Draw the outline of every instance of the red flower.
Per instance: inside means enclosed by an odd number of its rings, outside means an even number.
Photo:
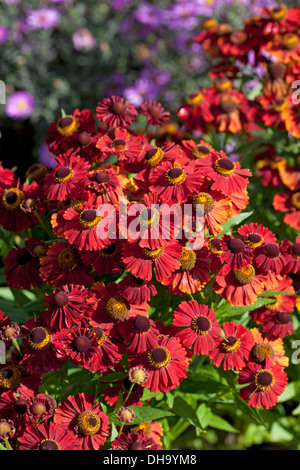
[[[278,400],[278,398],[283,392],[287,384],[287,375],[278,364],[274,365],[273,366],[271,358],[267,357],[265,366],[251,362],[247,364],[239,374],[238,379],[238,384],[250,384],[240,389],[240,395],[243,400],[247,400],[248,406],[257,407],[261,406],[266,409],[275,406]]]
[[[251,332],[245,326],[232,322],[227,322],[223,324],[224,336],[217,337],[215,346],[208,354],[211,361],[216,367],[220,367],[223,361],[223,369],[226,370],[232,369],[236,370],[240,370],[245,367],[246,364],[249,359],[250,352],[254,344],[254,340]]]
[[[124,343],[117,337],[110,335],[110,333],[104,329],[95,326],[91,326],[90,330],[96,337],[98,344],[98,349],[94,356],[93,363],[94,370],[103,373],[110,369],[115,367],[116,364],[120,362],[123,357],[126,348]]]
[[[94,205],[99,205],[107,203],[118,204],[119,198],[124,195],[124,184],[121,176],[117,167],[112,166],[108,166],[90,171],[86,176],[84,185],[86,190],[89,194],[89,201]]]
[[[64,285],[79,285],[83,283],[85,285],[91,285],[94,281],[90,266],[86,266],[81,260],[78,250],[73,246],[64,242],[58,241],[50,245],[45,255],[40,260],[40,275],[44,282],[45,282],[56,287],[60,287]]]
[[[143,143],[140,137],[129,134],[127,130],[123,128],[118,127],[114,129],[114,134],[111,138],[108,134],[102,136],[97,142],[96,147],[103,153],[103,157],[101,157],[101,161],[110,155],[114,154],[118,156],[118,160],[122,162],[124,160],[138,159],[143,147]]]
[[[75,325],[81,325],[86,323],[93,310],[96,306],[96,302],[93,297],[89,289],[81,285],[71,285],[63,285],[61,289],[55,290],[50,295],[45,293],[45,300],[44,304],[48,306],[47,315],[50,327],[55,331],[65,328],[69,328]]]
[[[125,450],[129,451],[144,450],[150,451],[151,450],[161,450],[161,446],[154,441],[152,437],[147,436],[144,430],[134,433],[127,433],[123,432],[117,437],[114,440],[111,447],[112,450]]]
[[[5,268],[4,273],[6,277],[6,281],[9,286],[19,289],[31,289],[40,286],[43,281],[39,274],[40,263],[39,258],[32,254],[32,248],[35,243],[35,238],[30,239],[25,239],[25,244],[24,248],[18,247],[13,248],[4,259]]]
[[[159,204],[157,195],[148,193],[144,195],[141,201],[137,202],[133,201],[128,204],[126,217],[120,217],[119,227],[122,237],[126,238],[129,242],[133,242],[137,241],[142,248],[146,248],[152,251],[158,249],[171,239],[176,238],[178,230],[175,227],[178,222],[178,211],[181,217],[181,210],[171,210],[167,204]]]
[[[106,209],[98,211],[97,207],[88,202],[83,203],[77,210],[71,207],[66,210],[63,215],[65,220],[64,237],[79,250],[100,250],[107,247],[111,242],[109,238],[111,233],[110,228],[115,220],[115,214]]]
[[[193,294],[203,288],[206,283],[210,280],[210,273],[209,275],[211,261],[209,255],[208,249],[204,246],[203,248],[196,250],[186,247],[181,247],[181,252],[178,257],[180,265],[171,275],[161,280],[162,284],[166,286],[173,294]]]
[[[33,391],[24,389],[20,394],[12,390],[7,391],[2,393],[0,397],[1,416],[6,419],[11,419],[13,422],[19,436],[26,428],[28,428],[32,423],[27,413],[28,409],[29,398],[33,395]]]
[[[31,318],[23,325],[21,327],[21,336],[26,336],[24,337],[20,346],[22,354],[22,358],[19,362],[20,366],[25,368],[32,373],[45,374],[50,371],[59,369],[66,358],[60,356],[53,341],[53,331],[49,327],[48,317],[46,312],[43,312],[37,319]]]
[[[22,434],[18,435],[19,450],[78,450],[78,444],[76,436],[71,432],[61,428],[61,426],[50,421],[49,423],[43,423],[27,427]]]
[[[224,234],[221,238],[221,246],[224,253],[222,256],[222,260],[225,264],[222,270],[223,273],[228,273],[231,269],[237,270],[245,267],[252,263],[253,257],[253,252],[240,237],[234,237],[230,235]]]
[[[255,249],[254,256],[254,265],[260,269],[262,273],[267,274],[270,270],[277,275],[282,274],[285,264],[285,257],[281,254],[280,250],[280,246],[276,243],[267,243]]]
[[[211,187],[211,189],[221,191],[226,196],[231,196],[232,194],[241,192],[245,190],[248,184],[251,173],[249,169],[241,169],[239,161],[234,162],[229,159],[225,153],[221,150],[220,152],[212,151],[208,157],[197,160],[195,164],[201,169],[208,180],[213,180]]]
[[[95,132],[95,120],[91,110],[87,109],[80,111],[76,109],[73,114],[57,118],[56,122],[51,122],[48,131],[48,135],[45,140],[51,153],[58,155],[68,152],[74,151],[74,149],[78,147],[80,136],[86,134],[93,135]]]
[[[151,125],[157,125],[159,126],[169,121],[170,119],[170,114],[167,110],[166,112],[164,108],[159,102],[151,100],[150,100],[141,104],[140,109],[141,107],[141,113],[147,118],[147,122]]]
[[[98,305],[96,309],[92,314],[90,323],[91,325],[106,329],[113,334],[118,332],[118,324],[132,317],[139,315],[148,316],[148,311],[149,305],[145,303],[139,305],[128,302],[123,293],[119,285],[113,282],[109,283],[105,286],[103,282],[97,282],[93,287],[93,292],[95,293],[98,300]]]
[[[284,223],[292,227],[298,231],[300,230],[300,192],[292,192],[287,190],[283,193],[277,193],[274,197],[273,201],[273,205],[274,209],[284,213],[286,213],[283,219]]]
[[[100,402],[95,400],[95,397],[87,393],[80,393],[74,396],[70,396],[59,405],[54,414],[54,423],[64,430],[68,430],[74,433],[76,436],[79,447],[79,450],[98,450],[102,448],[108,436],[108,429],[109,417],[102,411]]]
[[[96,335],[89,328],[85,327],[76,326],[73,328],[66,328],[61,330],[53,335],[53,342],[57,351],[59,352],[60,356],[66,360],[69,358],[71,363],[75,364],[94,372],[98,370],[96,358],[98,347],[98,343]]]
[[[135,353],[131,352],[129,359],[129,367],[143,366],[150,375],[144,385],[151,391],[156,393],[160,392],[167,392],[177,387],[183,379],[187,377],[187,370],[188,363],[186,351],[181,345],[178,338],[161,335],[157,346],[143,353]]]
[[[272,243],[276,243],[277,240],[275,235],[269,229],[265,227],[261,224],[255,223],[248,223],[250,224],[245,224],[238,228],[237,232],[242,236],[244,241],[249,248],[254,249],[263,244]]]
[[[156,326],[153,320],[143,315],[139,315],[131,318],[122,324],[119,329],[120,334],[126,344],[129,344],[128,349],[129,352],[138,353],[143,353],[148,350],[154,348],[158,344],[159,330],[157,330]]]
[[[258,295],[264,291],[265,287],[265,276],[257,273],[252,264],[247,265],[247,266],[232,270],[225,274],[221,272],[216,278],[216,281],[213,287],[213,290],[227,300],[232,306],[242,306],[251,305],[256,302]]]
[[[121,271],[121,257],[122,245],[116,241],[111,243],[106,247],[100,250],[88,251],[82,251],[79,253],[82,260],[84,264],[88,267],[92,266],[95,270],[98,276],[102,276],[104,274],[112,274]]]
[[[275,311],[270,311],[265,313],[262,322],[263,323],[262,330],[263,332],[267,332],[267,338],[283,338],[289,336],[293,333],[294,327],[292,321],[291,316],[288,312],[282,311],[277,312]]]
[[[138,305],[148,302],[157,294],[156,288],[152,281],[148,281],[140,278],[135,277],[129,274],[119,282],[119,286],[122,293],[128,301]]]
[[[108,126],[117,127],[129,127],[133,122],[138,115],[137,111],[129,101],[125,101],[123,97],[117,96],[112,96],[110,97],[106,97],[99,101],[96,108],[96,114],[99,120],[103,122]]]
[[[57,166],[50,172],[44,178],[43,190],[47,199],[54,200],[64,201],[67,197],[76,198],[78,193],[82,190],[83,180],[90,167],[90,164],[78,155],[72,154],[73,155],[63,154],[56,157]]]
[[[281,253],[285,256],[285,267],[284,269],[285,273],[292,273],[296,274],[300,269],[300,237],[297,236],[294,243],[293,241],[284,239],[281,243],[280,248]]]
[[[138,242],[124,244],[122,252],[122,261],[126,269],[134,276],[149,281],[154,277],[160,282],[167,280],[175,270],[180,268],[180,262],[179,260],[182,249],[180,243],[176,240],[171,240],[155,250],[151,250],[147,248],[142,248]],[[155,273],[153,273],[153,268],[155,269]]]
[[[184,346],[188,348],[192,347],[193,354],[207,354],[215,346],[215,339],[221,334],[221,328],[218,321],[215,317],[215,312],[206,305],[200,305],[195,300],[182,302],[173,313],[173,325],[182,328],[176,335]]]
[[[22,184],[18,181],[13,181],[11,186],[1,189],[0,208],[0,225],[6,230],[12,232],[21,232],[26,229],[34,227],[38,222],[36,215],[30,210],[27,210],[28,206],[30,208],[30,204],[33,204],[40,214],[42,207],[38,207],[41,200],[41,193],[39,185],[35,182],[28,184],[26,183]],[[26,201],[29,202],[26,209]]]
[[[182,166],[176,162],[173,164],[170,162],[164,162],[157,166],[151,175],[151,178],[149,186],[150,191],[152,191],[157,195],[160,200],[168,204],[176,203],[180,204],[187,201],[190,196],[199,192],[203,178],[201,169],[188,165]]]

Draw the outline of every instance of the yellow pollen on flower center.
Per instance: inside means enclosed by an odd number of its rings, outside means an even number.
[[[246,285],[252,282],[255,277],[255,270],[253,266],[249,265],[236,270],[233,270],[233,275],[236,281],[240,283],[242,285]]]
[[[275,379],[273,373],[269,370],[262,369],[258,371],[257,371],[254,377],[254,382],[256,387],[261,391],[265,391],[270,389],[274,386],[275,382]]]
[[[2,203],[5,209],[10,210],[15,210],[19,208],[21,204],[25,199],[25,197],[24,192],[17,188],[9,188],[4,191],[2,198]]]
[[[185,248],[183,248],[181,253],[180,260],[181,268],[185,271],[189,271],[194,268],[195,264],[196,264],[197,258],[195,253],[193,250]]]
[[[227,339],[222,342],[223,349],[227,352],[225,353],[230,353],[234,352],[239,349],[241,342],[240,338],[237,338],[233,336],[229,336]]]
[[[78,130],[79,126],[79,124],[75,117],[71,115],[69,115],[60,119],[58,123],[57,124],[57,129],[59,133],[63,136],[70,136]]]
[[[117,321],[125,320],[127,317],[129,313],[130,309],[130,305],[128,301],[123,297],[121,296],[114,296],[116,297],[111,297],[108,301],[106,305],[106,313],[113,319]]]
[[[67,247],[60,251],[60,252],[58,256],[58,263],[61,268],[66,271],[72,271],[77,267],[79,260],[75,250]]]
[[[227,177],[233,175],[236,169],[235,163],[230,160],[227,158],[220,158],[215,162],[214,166],[215,170],[220,174]]]
[[[160,369],[166,367],[169,362],[170,362],[171,358],[169,351],[164,347],[160,346],[159,346],[147,352],[147,354],[148,360],[150,365],[156,369]]]
[[[101,420],[99,416],[94,412],[90,411],[84,411],[78,416],[77,423],[79,431],[85,435],[92,435],[96,434],[99,430],[101,426]]]
[[[153,259],[157,258],[163,253],[164,249],[164,247],[162,246],[156,249],[157,250],[152,250],[145,248],[142,250],[145,255],[146,256],[151,259]]]
[[[184,170],[182,168],[178,167],[174,167],[169,170],[166,175],[166,178],[169,184],[177,186],[183,184],[186,179],[186,174]]]
[[[203,192],[201,192],[193,197],[193,199],[192,203],[194,208],[196,208],[198,204],[200,204],[204,206],[204,215],[206,215],[211,212],[214,206],[214,199],[210,194]]]

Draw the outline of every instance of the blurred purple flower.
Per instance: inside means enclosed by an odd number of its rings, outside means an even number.
[[[30,11],[26,19],[26,23],[30,29],[34,30],[35,29],[44,29],[44,30],[57,27],[59,23],[60,19],[60,15],[58,11],[52,8],[43,7],[39,9]]]
[[[95,38],[90,31],[86,28],[81,28],[73,34],[72,39],[73,45],[75,50],[79,51],[84,50],[88,50],[92,49],[95,45],[96,44],[96,40]]]
[[[47,144],[45,143],[44,143],[40,146],[39,151],[39,162],[43,164],[49,168],[54,168],[58,165],[57,164],[55,160],[55,155],[50,152]]]
[[[111,2],[110,3],[113,10],[118,11],[125,9],[123,8],[127,8],[133,5],[133,0],[111,0]]]
[[[126,87],[126,76],[123,74],[119,72],[115,72],[109,77],[109,81],[105,89],[105,92],[106,96],[116,95],[120,96],[123,95],[124,88]]]
[[[25,91],[15,91],[7,100],[5,111],[7,116],[13,119],[20,119],[29,117],[33,113],[35,106],[35,101],[33,95]]]
[[[127,87],[124,91],[124,95],[126,99],[132,103],[132,105],[137,107],[141,105],[145,101],[157,98],[157,93],[158,91],[156,86],[150,81],[143,78],[138,78],[135,82],[133,86]]]
[[[134,13],[134,16],[137,21],[143,24],[150,25],[155,27],[163,23],[163,19],[162,10],[149,3],[144,2],[140,5]]]
[[[185,0],[180,2],[170,5],[168,9],[164,12],[165,26],[173,30],[193,30],[199,23],[199,17],[203,15],[205,10],[200,6],[192,2],[191,3]]]
[[[0,25],[0,44],[4,43],[7,39],[9,34],[9,30],[6,26],[2,25]]]
[[[171,77],[170,73],[166,71],[156,68],[150,67],[142,70],[140,76],[141,78],[151,82],[155,85],[161,87],[165,86],[170,81]]]

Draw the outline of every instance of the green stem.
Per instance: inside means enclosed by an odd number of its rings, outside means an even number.
[[[52,241],[54,238],[53,234],[51,232],[45,224],[44,222],[38,213],[38,212],[39,211],[35,210],[33,211],[39,222],[42,227],[46,232],[49,236]]]

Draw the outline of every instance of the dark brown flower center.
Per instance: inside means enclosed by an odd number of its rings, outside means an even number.
[[[244,252],[245,248],[245,244],[244,241],[238,238],[233,238],[229,241],[228,246],[229,250],[233,253],[239,253]]]
[[[277,322],[281,324],[288,324],[291,320],[289,313],[285,312],[278,312],[276,316]]]
[[[196,322],[195,322],[200,331],[209,331],[211,327],[211,323],[209,319],[206,317],[202,315],[197,318]]]
[[[38,450],[59,450],[60,448],[58,444],[54,441],[49,439],[44,439],[40,444]]]
[[[60,167],[55,173],[56,178],[61,179],[67,178],[66,177],[70,174],[72,170],[70,168],[66,167]]]
[[[265,245],[265,251],[268,257],[273,258],[277,258],[280,254],[280,250],[278,245],[276,244],[270,243]]]
[[[59,292],[55,294],[53,298],[53,301],[56,306],[60,308],[66,305],[67,305],[69,299],[67,293],[63,292]]]
[[[262,371],[258,373],[256,379],[257,385],[260,387],[268,387],[272,384],[273,380],[273,376],[270,372],[266,371]]]
[[[296,256],[300,256],[300,243],[295,243],[292,248],[293,254]]]
[[[99,171],[101,172],[97,172],[95,176],[95,179],[98,183],[103,184],[101,183],[106,183],[110,181],[110,177],[109,173],[108,173],[104,171]]]
[[[151,351],[151,360],[156,364],[158,364],[162,363],[167,360],[167,351],[159,346]]]
[[[87,337],[82,335],[75,338],[73,343],[75,348],[78,352],[87,352],[89,349],[91,345],[91,340]]]
[[[18,196],[16,192],[12,191],[8,191],[5,196],[5,201],[6,199],[7,204],[11,205],[15,203],[17,200]]]
[[[112,103],[111,108],[112,112],[117,115],[120,115],[124,113],[125,109],[125,104],[123,102],[119,101],[116,101]]]
[[[169,178],[174,179],[175,179],[182,175],[182,169],[180,168],[173,168],[169,170],[168,174]]]
[[[115,139],[113,143],[113,145],[115,149],[115,150],[120,151],[124,150],[125,146],[126,146],[126,142],[124,140],[120,139]]]
[[[132,444],[131,445],[129,448],[129,450],[135,450],[133,451],[140,450],[144,450],[145,448],[141,443],[137,442],[136,442]]]
[[[27,400],[23,398],[20,398],[16,400],[13,406],[14,411],[18,414],[25,414],[27,410],[27,406],[28,402]]]
[[[84,211],[83,211],[81,215],[81,219],[86,222],[92,222],[96,219],[97,215],[97,214],[96,210],[89,209]]]
[[[151,323],[149,318],[145,316],[137,316],[135,319],[134,323],[134,327],[138,332],[143,333],[149,331],[150,327],[151,327]]]
[[[78,142],[83,146],[87,146],[91,141],[91,137],[89,133],[85,132],[81,132],[78,136]]]
[[[67,127],[73,123],[73,118],[68,116],[66,117],[65,117],[61,119],[60,120],[58,124],[61,129],[62,127],[62,129]]]
[[[31,259],[31,255],[29,251],[24,248],[20,249],[19,249],[16,254],[16,260],[19,265],[24,265],[28,263]]]

